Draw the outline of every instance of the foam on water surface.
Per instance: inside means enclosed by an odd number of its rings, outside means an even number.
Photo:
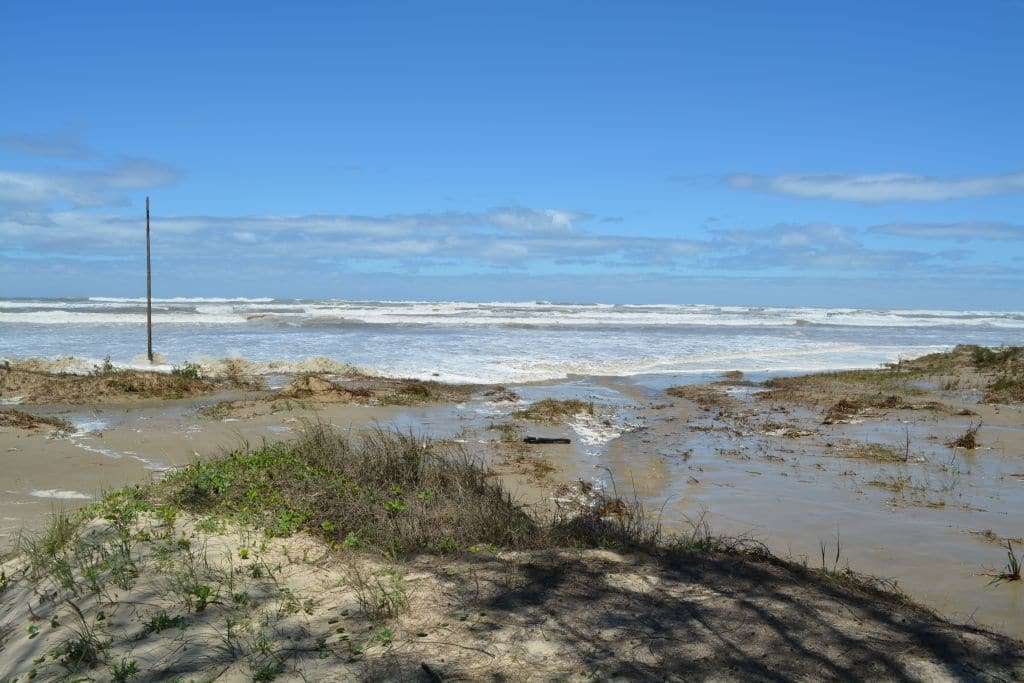
[[[458,382],[532,382],[586,375],[686,374],[735,370],[776,373],[866,367],[948,348],[957,343],[998,345],[1024,342],[1024,313],[1011,311],[885,310],[692,305],[555,304],[544,302],[422,302],[205,298],[161,298],[154,301],[155,345],[161,357],[154,366],[139,352],[145,347],[144,299],[112,297],[68,300],[0,300],[0,356],[46,358],[64,371],[88,372],[108,355],[117,366],[166,370],[185,362],[198,362],[214,371],[230,360],[256,373],[270,375],[356,367],[379,374]]]
[[[73,500],[89,500],[93,498],[90,495],[76,491],[70,490],[46,489],[42,490],[32,490],[29,495],[33,497],[54,499]]]

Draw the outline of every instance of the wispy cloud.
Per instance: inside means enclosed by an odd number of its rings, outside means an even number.
[[[800,174],[766,175],[734,174],[726,177],[726,182],[731,188],[759,191],[805,198],[822,198],[843,201],[874,203],[901,201],[936,201],[962,198],[1024,193],[1024,171],[1001,175],[951,177],[947,178],[899,173],[864,175],[838,174]]]
[[[672,263],[704,252],[709,244],[694,240],[598,233],[583,227],[591,218],[583,212],[523,207],[499,207],[477,212],[446,212],[384,215],[318,214],[292,216],[157,216],[152,220],[154,237],[163,255],[193,255],[200,258],[208,254],[236,253],[245,258],[300,259],[383,259],[416,267],[456,262],[471,266],[529,267],[538,263],[613,264],[651,265]],[[43,249],[67,249],[72,246],[113,251],[136,249],[141,235],[139,218],[74,209],[47,213],[31,212],[0,217],[0,238]]]
[[[1002,222],[956,222],[954,223],[894,223],[872,226],[868,231],[873,233],[894,236],[928,239],[947,239],[960,241],[983,240],[1024,240],[1024,226]]]
[[[60,171],[48,173],[32,172],[0,171],[0,202],[15,205],[44,205],[52,202],[63,201],[75,206],[95,206],[123,204],[125,191],[148,189],[173,184],[180,178],[180,172],[164,163],[143,159],[124,159],[107,166],[89,170],[75,171]]]
[[[974,267],[998,266],[1005,258],[980,264],[969,250],[934,247],[935,239],[1021,240],[1024,227],[1003,223],[890,223],[865,230],[828,223],[779,224],[770,228],[721,228],[722,221],[710,217],[699,225],[679,226],[679,237],[653,231],[621,217],[605,217],[574,207],[503,205],[417,212],[204,215],[154,213],[153,229],[157,258],[185,266],[189,272],[210,274],[243,268],[330,272],[337,269],[474,274],[512,271],[534,275],[541,272],[760,273],[783,277],[842,272],[848,275],[916,272],[921,275],[956,266],[961,274]],[[136,259],[143,234],[140,212],[119,209],[143,191],[176,183],[181,173],[164,163],[143,159],[110,160],[94,156],[70,169],[42,171],[0,170],[0,242],[9,248],[0,253],[0,262],[44,260],[47,254],[68,265],[77,260],[86,270],[92,262]],[[806,195],[815,179],[828,178],[833,195],[842,196],[849,184],[860,188],[859,200],[888,183],[888,199],[898,187],[941,182],[909,176],[781,176],[777,177],[733,176],[736,186],[802,188]],[[895,236],[912,245],[893,247]]]
[[[90,146],[85,143],[79,133],[69,130],[46,134],[16,134],[0,135],[0,146],[10,151],[27,155],[81,160],[95,157],[96,153]]]
[[[863,244],[855,230],[831,224],[782,224],[768,229],[716,231],[719,241],[715,263],[719,268],[758,270],[774,269],[815,270],[883,271],[914,268],[940,259],[942,255],[915,250],[875,248]]]

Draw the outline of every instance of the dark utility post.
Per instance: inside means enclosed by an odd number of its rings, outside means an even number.
[[[150,215],[149,198],[147,195],[146,200],[146,257],[147,279],[147,348],[148,358],[151,364],[154,358],[152,336],[152,284],[151,261],[150,236]]]

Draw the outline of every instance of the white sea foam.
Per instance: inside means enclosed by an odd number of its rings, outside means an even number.
[[[92,499],[92,496],[77,491],[69,490],[46,489],[44,490],[33,490],[29,495],[34,497],[55,499],[76,500],[87,500]]]
[[[536,302],[369,302],[332,300],[282,301],[266,298],[175,298],[155,299],[154,322],[158,324],[268,324],[338,326],[357,324],[387,325],[567,327],[580,326],[595,327],[705,326],[762,327],[816,325],[867,327],[902,327],[985,326],[1024,329],[1024,312],[925,310],[885,310],[838,308],[786,308],[692,305],[553,304]],[[0,301],[0,322],[36,324],[137,324],[145,321],[142,298],[93,297],[87,300],[16,300]]]
[[[44,358],[40,369],[88,373],[108,355],[116,366],[167,371],[185,362],[197,362],[212,375],[240,365],[249,373],[272,375],[312,370],[344,372],[350,364],[377,374],[461,382],[530,382],[580,375],[633,375],[649,373],[697,373],[730,370],[783,372],[865,367],[945,349],[957,343],[1020,344],[1024,335],[1024,312],[827,308],[688,305],[553,304],[546,302],[441,302],[178,298],[156,300],[154,342],[161,355],[153,365],[140,353],[145,347],[143,298],[95,298],[87,300],[0,300],[0,356]]]

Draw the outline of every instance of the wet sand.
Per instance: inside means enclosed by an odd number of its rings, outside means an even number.
[[[0,542],[7,546],[19,528],[38,528],[56,505],[77,506],[96,498],[104,490],[160,476],[160,472],[199,458],[267,440],[287,439],[307,420],[320,420],[345,428],[387,425],[428,435],[455,439],[490,460],[520,500],[532,505],[549,505],[558,484],[581,479],[615,487],[621,496],[635,493],[673,529],[706,512],[714,531],[756,537],[777,553],[819,565],[822,542],[831,565],[838,541],[842,566],[892,579],[911,596],[956,621],[974,622],[1015,636],[1024,635],[1024,589],[1019,581],[991,585],[985,570],[998,569],[1006,559],[998,539],[1024,537],[1024,408],[1019,405],[979,405],[963,396],[977,417],[925,410],[892,410],[839,424],[822,425],[820,410],[757,398],[757,386],[724,386],[728,408],[665,395],[667,386],[711,378],[649,375],[635,378],[585,378],[513,387],[519,401],[504,401],[477,394],[464,401],[413,406],[367,406],[344,403],[288,403],[244,417],[209,417],[204,410],[223,400],[244,398],[244,394],[218,394],[192,399],[95,406],[18,406],[33,413],[59,416],[76,426],[73,434],[7,429],[0,430],[0,453],[3,460]],[[595,416],[579,415],[564,424],[537,424],[511,418],[511,412],[541,398],[575,398],[595,403]],[[909,435],[913,458],[907,463],[884,463],[850,456],[861,443],[881,443],[902,449]],[[530,435],[570,437],[571,445],[524,446],[504,443],[493,425],[513,422]],[[943,443],[981,419],[980,446],[972,451],[950,448]]]

